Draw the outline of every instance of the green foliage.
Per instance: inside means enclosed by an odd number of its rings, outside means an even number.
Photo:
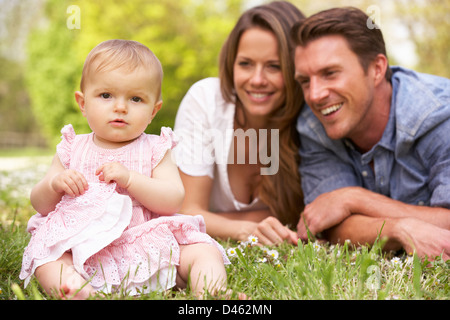
[[[448,281],[450,264],[438,258],[434,262],[422,261],[415,256],[394,256],[390,253],[384,253],[381,249],[382,243],[377,242],[373,247],[362,246],[357,248],[346,242],[342,245],[332,245],[325,243],[311,242],[304,244],[300,242],[297,247],[285,244],[270,249],[278,251],[278,259],[276,263],[269,259],[265,261],[260,260],[265,255],[259,246],[246,246],[235,254],[231,259],[232,264],[227,267],[229,276],[229,283],[233,290],[243,292],[254,299],[275,299],[298,300],[308,299],[321,300],[349,300],[424,299],[448,299],[449,289]],[[234,243],[225,243],[224,247],[230,247]]]
[[[0,300],[11,299],[14,295],[13,293],[12,284],[19,282],[18,276],[21,268],[21,258],[23,253],[23,249],[26,245],[29,239],[29,235],[25,231],[23,227],[18,227],[13,224],[8,226],[6,226],[0,223],[0,243],[2,250],[0,250]]]
[[[41,131],[49,140],[50,147],[59,142],[60,130],[66,123],[72,123],[78,132],[88,132],[89,129],[74,100],[74,91],[78,89],[83,62],[88,52],[101,41],[113,38],[124,38],[138,40],[150,47],[159,57],[165,68],[165,78],[163,86],[164,106],[147,132],[157,133],[162,125],[172,126],[178,105],[189,87],[200,78],[217,75],[217,58],[221,45],[245,6],[257,3],[249,0],[132,0],[128,1],[106,0],[91,1],[85,0],[12,0],[4,2],[0,16],[0,81],[0,124],[3,131],[34,132]],[[449,77],[450,56],[449,44],[450,2],[446,0],[423,1],[419,0],[399,0],[392,5],[384,0],[326,0],[320,1],[290,0],[307,15],[335,6],[353,5],[365,11],[374,4],[379,10],[382,29],[386,39],[400,31],[395,28],[407,26],[407,37],[413,42],[418,59],[416,70]],[[72,18],[72,13],[66,11],[73,4],[80,8],[80,29],[68,29],[67,24]],[[395,58],[389,53],[393,46],[388,44],[388,51],[392,64],[402,65],[402,57]],[[25,41],[28,33],[26,49],[17,45]],[[26,64],[21,60],[26,51]],[[41,18],[41,5],[45,9]]]
[[[78,90],[84,59],[92,48],[102,41],[115,38],[135,40],[147,45],[160,59],[164,69],[163,96],[164,103],[162,109],[147,130],[150,133],[159,133],[161,126],[173,126],[177,109],[182,98],[190,86],[203,77],[217,76],[217,59],[221,46],[240,13],[241,0],[218,2],[187,0],[167,0],[163,1],[133,0],[127,2],[106,0],[93,1],[83,0],[74,1],[60,0],[48,0],[46,7],[47,25],[32,32],[28,42],[27,82],[32,102],[32,108],[47,137],[52,139],[52,144],[58,143],[61,129],[66,123],[72,123],[77,133],[90,132],[89,127],[79,111],[74,99],[74,91]],[[67,23],[78,17],[74,12],[66,12],[69,5],[77,5],[79,9],[79,28],[69,29]]]
[[[83,64],[76,60],[76,45],[77,34],[66,28],[66,1],[49,0],[46,6],[46,14],[49,18],[48,26],[44,29],[36,29],[30,34],[28,42],[28,58],[26,66],[26,77],[28,90],[32,101],[32,108],[35,116],[42,129],[43,134],[49,139],[51,144],[60,136],[59,132],[65,124],[76,121],[80,114],[74,102],[74,94],[78,73]]]
[[[32,116],[29,111],[29,105],[28,96],[24,86],[23,66],[17,62],[5,59],[0,57],[0,112],[2,116],[0,118],[0,125],[1,131],[18,132],[31,132],[35,124]]]
[[[450,42],[450,34],[448,31],[450,27],[450,1],[446,0],[421,1],[419,0],[409,0],[396,3],[397,10],[399,14],[408,28],[410,35],[416,46],[416,51],[419,60],[418,71],[438,75],[444,77],[450,77],[450,70],[448,67],[450,63],[450,52],[449,48]]]

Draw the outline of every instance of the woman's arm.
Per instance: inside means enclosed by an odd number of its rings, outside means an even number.
[[[298,240],[295,233],[284,226],[275,218],[270,214],[269,210],[260,210],[241,212],[232,212],[214,213],[209,211],[209,202],[213,180],[207,176],[202,176],[196,177],[188,175],[180,171],[180,174],[187,193],[180,212],[184,214],[195,215],[199,214],[203,216],[205,221],[207,233],[213,237],[243,241],[247,240],[248,236],[253,234],[258,237],[261,243],[266,244],[274,244],[283,242],[285,240],[296,244]]]
[[[207,176],[203,176],[195,177],[187,175],[180,171],[180,175],[182,179],[186,192],[186,194],[180,213],[191,215],[202,215],[205,221],[207,233],[213,237],[224,239],[230,238],[238,240],[242,240],[245,235],[239,224],[238,220],[232,220],[220,214],[213,213],[208,210],[212,184],[213,182],[211,178]],[[256,224],[254,221],[251,225]]]

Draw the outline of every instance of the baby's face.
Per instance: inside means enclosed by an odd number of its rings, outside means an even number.
[[[125,68],[99,72],[91,72],[87,80],[81,103],[77,100],[84,116],[86,117],[90,127],[94,133],[94,142],[98,145],[105,148],[116,148],[127,144],[137,138],[142,134],[161,106],[158,95],[156,94],[158,86],[155,79],[150,72],[142,67],[139,67],[132,71]]]

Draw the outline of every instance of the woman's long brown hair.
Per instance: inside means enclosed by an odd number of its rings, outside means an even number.
[[[283,223],[295,228],[303,208],[303,196],[298,168],[300,159],[298,151],[299,145],[299,140],[296,128],[296,121],[304,100],[301,89],[294,77],[294,64],[293,53],[294,49],[290,41],[290,32],[293,25],[305,18],[301,11],[289,2],[278,1],[252,8],[242,15],[223,46],[221,51],[219,65],[219,73],[222,95],[227,102],[235,103],[237,108],[242,108],[242,104],[235,94],[233,76],[233,68],[241,35],[250,28],[257,27],[273,32],[278,41],[281,68],[285,84],[285,104],[275,112],[271,120],[275,128],[279,129],[279,171],[273,175],[262,175],[260,184],[258,188],[258,194],[262,201],[267,204],[273,214]]]

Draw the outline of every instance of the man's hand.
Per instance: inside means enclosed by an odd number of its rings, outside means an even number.
[[[314,235],[338,224],[351,215],[350,202],[348,201],[353,196],[351,195],[352,189],[350,188],[343,188],[319,195],[311,204],[306,205],[297,226],[297,233],[300,239],[305,241],[308,240],[308,231],[313,235]]]
[[[422,221],[414,218],[404,218],[398,220],[397,224],[398,240],[402,245],[406,252],[411,254],[415,251],[419,257],[423,257],[427,256],[429,260],[433,260],[438,256],[443,255],[443,259],[446,260],[450,259],[450,231]]]

